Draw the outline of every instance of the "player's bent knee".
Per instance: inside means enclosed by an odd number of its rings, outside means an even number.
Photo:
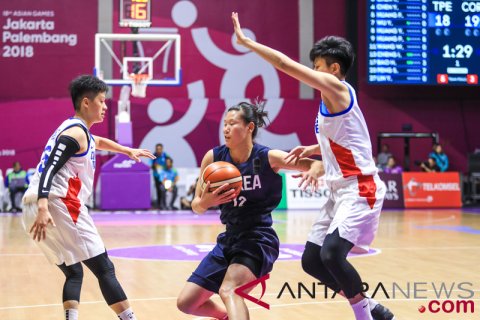
[[[340,265],[344,264],[346,260],[348,253],[352,248],[354,244],[347,240],[340,237],[338,228],[331,234],[327,235],[321,248],[320,254],[322,261],[329,269],[336,268]]]
[[[106,252],[103,253],[90,259],[84,261],[85,265],[91,270],[94,275],[98,278],[102,277],[106,275],[111,276],[115,276],[115,269],[113,263],[109,258]]]
[[[339,241],[326,241],[321,249],[320,254],[321,259],[325,266],[329,268],[335,267],[343,263],[347,256],[348,252],[347,248],[344,248]]]
[[[58,266],[64,274],[67,279],[78,279],[82,280],[83,278],[83,269],[81,263],[77,263],[66,267],[65,263],[63,264]]]
[[[110,305],[127,300],[126,295],[116,277],[115,273],[115,269],[113,264],[109,258],[106,252],[97,256],[84,261],[83,262],[92,272],[97,277],[100,287],[103,296],[108,305]]]
[[[222,285],[219,290],[219,294],[223,302],[224,301],[229,300],[230,298],[234,296],[236,287],[232,286],[234,285],[227,284],[226,285]]]
[[[325,266],[330,267],[338,265],[341,261],[342,259],[340,255],[331,247],[323,247],[320,253],[320,256],[322,261]]]
[[[306,273],[315,277],[316,275],[316,266],[320,261],[320,251],[321,247],[313,243],[309,242],[307,242],[305,248],[305,249],[302,255],[301,264],[303,269]]]
[[[177,303],[177,309],[186,314],[196,314],[196,310],[202,305],[206,302],[201,298],[198,297],[201,295],[191,292],[185,292],[187,293],[183,292],[177,297],[176,305]]]
[[[72,300],[75,301],[80,301],[80,295],[83,279],[83,269],[81,263],[73,264],[75,265],[66,266],[64,262],[64,264],[58,266],[64,274],[66,278],[63,289],[63,293],[62,297],[64,302]]]
[[[189,311],[188,305],[185,300],[181,297],[177,297],[176,304],[178,310],[184,313],[189,314],[188,309]]]
[[[192,303],[191,299],[185,298],[181,296],[177,298],[177,309],[182,312],[186,314],[193,314],[196,308],[196,306]]]

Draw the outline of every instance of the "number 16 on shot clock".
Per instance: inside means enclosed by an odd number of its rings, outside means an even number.
[[[119,24],[123,27],[150,27],[151,23],[151,0],[120,0],[120,19]]]

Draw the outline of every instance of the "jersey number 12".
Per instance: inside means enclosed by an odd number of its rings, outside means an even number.
[[[244,196],[240,196],[240,197],[233,199],[234,205],[234,207],[242,207],[246,201],[247,200]]]

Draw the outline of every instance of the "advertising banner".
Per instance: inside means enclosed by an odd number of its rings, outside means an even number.
[[[73,77],[78,75],[92,72],[94,43],[93,39],[97,29],[97,1],[90,1],[15,0],[17,1],[2,1],[2,8],[0,16],[0,24],[2,28],[2,47],[0,65],[3,74],[9,74],[8,81],[3,81],[0,93],[0,99],[22,99],[64,97],[68,94],[68,84]]]
[[[300,180],[292,176],[296,174],[295,172],[285,172],[285,182],[284,186],[287,200],[286,207],[288,209],[318,209],[322,207],[326,202],[330,194],[330,190],[326,186],[322,176],[319,180],[319,185],[318,189],[313,193],[310,188],[303,190],[298,187]]]
[[[404,202],[403,191],[402,174],[385,174],[387,173],[379,173],[380,178],[384,181],[387,190],[384,201],[383,206],[385,208],[404,208]]]
[[[403,175],[403,188],[406,208],[422,208],[445,207],[461,207],[462,205],[461,197],[460,178],[458,172],[433,173],[415,172],[405,172]]]

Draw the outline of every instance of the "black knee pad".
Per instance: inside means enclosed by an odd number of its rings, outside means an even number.
[[[321,259],[320,254],[322,247],[314,243],[307,241],[304,252],[303,252],[301,261],[303,270],[308,274],[315,278],[319,280],[325,285],[329,288],[339,293],[340,288],[333,277],[323,263]]]
[[[83,279],[83,269],[81,263],[77,263],[70,266],[66,266],[64,262],[64,264],[58,266],[64,274],[66,278],[63,289],[63,298],[62,296],[64,302],[69,300],[80,301],[80,296]]]
[[[115,270],[114,266],[112,262],[109,258],[106,252],[103,253],[97,256],[84,261],[83,262],[92,272],[97,278],[100,277],[110,274],[115,274]]]
[[[83,261],[83,262],[94,274],[97,278],[103,295],[108,305],[112,305],[112,304],[126,300],[127,298],[122,288],[117,279],[115,274],[115,270],[114,266],[112,262],[109,258],[106,252],[90,259]]]
[[[58,266],[67,278],[78,278],[82,279],[83,277],[83,268],[81,264],[82,263],[78,263],[68,266],[64,263],[62,265],[58,265]]]
[[[324,264],[328,267],[334,267],[340,265],[345,260],[349,252],[353,246],[353,244],[339,236],[338,228],[333,233],[327,236],[321,249],[320,256]]]
[[[308,274],[314,277],[317,277],[316,270],[317,270],[316,266],[321,262],[320,258],[320,254],[321,246],[318,245],[314,243],[307,241],[306,243],[304,253],[303,251],[301,262],[303,270]]]
[[[321,259],[323,263],[333,276],[348,299],[352,298],[363,290],[361,279],[354,267],[346,259],[349,252],[353,246],[353,244],[347,240],[340,237],[338,229],[337,229],[326,237],[320,253]]]

